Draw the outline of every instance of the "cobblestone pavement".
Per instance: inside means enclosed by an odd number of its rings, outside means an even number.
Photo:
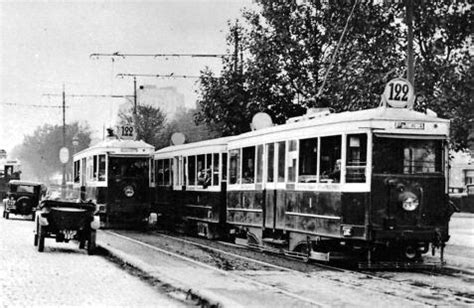
[[[54,239],[45,239],[45,252],[39,253],[33,243],[33,232],[34,222],[13,216],[9,221],[0,217],[0,307],[77,306],[100,307],[149,307],[179,307],[183,304],[163,294],[148,284],[124,271],[101,256],[88,256],[85,250],[79,250],[77,243],[56,243]]]

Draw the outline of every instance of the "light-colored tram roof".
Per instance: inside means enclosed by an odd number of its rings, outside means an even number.
[[[371,129],[376,132],[397,134],[411,134],[440,135],[448,137],[449,133],[449,120],[408,109],[402,108],[378,107],[377,108],[355,111],[349,111],[338,113],[331,113],[327,115],[317,116],[311,119],[303,119],[297,122],[288,123],[269,127],[241,134],[232,138],[229,142],[229,147],[233,147],[243,142],[254,142],[256,138],[261,139],[262,137],[266,140],[281,139],[283,140],[289,136],[293,138],[303,138],[309,131],[311,134],[332,135],[339,134],[345,131],[355,131],[363,129]],[[420,122],[437,124],[436,128],[432,125],[423,131],[410,129],[394,129],[393,122]]]
[[[177,154],[184,153],[188,155],[211,152],[222,152],[226,150],[228,141],[235,137],[223,137],[219,138],[206,140],[190,143],[178,145],[169,146],[158,150],[154,152],[154,156],[165,156],[170,157]]]
[[[75,154],[73,158],[80,158],[85,157],[92,154],[97,154],[104,153],[108,152],[112,154],[137,155],[151,154],[154,150],[154,146],[147,143],[141,140],[133,140],[111,139],[107,139],[98,143]],[[136,151],[130,151],[130,149],[136,149]]]

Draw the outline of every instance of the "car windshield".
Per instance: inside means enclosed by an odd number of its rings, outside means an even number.
[[[396,138],[375,138],[374,147],[374,173],[397,174],[413,174],[436,173],[442,172],[442,140],[423,140]]]
[[[10,192],[25,193],[34,193],[35,186],[25,185],[12,185],[10,190],[12,191]]]
[[[49,187],[44,198],[46,200],[64,201],[73,202],[79,202],[80,200],[80,193],[78,190],[74,190],[71,188],[66,188],[63,190],[59,187]]]

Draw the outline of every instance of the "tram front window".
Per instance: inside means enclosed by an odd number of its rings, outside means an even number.
[[[438,173],[442,172],[442,142],[439,140],[423,140],[396,138],[376,138],[374,144],[374,156],[373,160],[374,166],[374,173],[383,174],[411,174]]]
[[[109,163],[110,165],[110,173],[112,177],[140,177],[148,175],[148,163],[146,159],[141,160],[133,159],[113,159],[111,158]]]

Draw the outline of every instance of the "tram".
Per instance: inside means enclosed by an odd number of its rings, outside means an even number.
[[[140,225],[148,219],[150,208],[148,188],[149,178],[149,157],[154,150],[153,146],[142,141],[128,140],[122,140],[113,136],[74,155],[73,160],[73,186],[75,190],[80,190],[82,200],[86,201],[90,200],[97,204],[101,222],[104,227],[123,227]]]
[[[21,172],[21,164],[19,160],[15,159],[11,159],[7,158],[7,154],[5,150],[1,149],[0,152],[0,195],[1,199],[5,199],[8,189],[8,184],[10,180],[19,180]]]
[[[294,253],[299,253],[314,259],[326,261],[344,256],[365,256],[368,261],[393,259],[405,261],[418,261],[423,253],[428,252],[429,246],[442,249],[449,238],[448,225],[452,211],[447,200],[447,189],[449,121],[405,108],[393,108],[386,105],[373,109],[333,114],[325,110],[289,120],[287,124],[242,134],[230,140],[227,146],[229,159],[229,181],[227,189],[227,224],[232,225],[236,234],[246,239],[250,245],[268,246]]]
[[[443,250],[449,238],[449,221],[454,209],[448,200],[448,156],[449,120],[439,118],[433,112],[423,113],[401,106],[384,103],[377,108],[332,114],[328,109],[311,110],[307,115],[289,119],[286,124],[267,127],[236,136],[165,148],[153,153],[154,175],[154,212],[175,217],[170,222],[188,223],[195,234],[215,238],[234,238],[249,245],[311,259],[327,261],[350,258],[361,260],[360,266],[376,267],[377,262],[404,265],[422,264],[423,257],[431,248],[433,255],[438,249],[443,264]],[[210,169],[212,181],[201,180],[198,174]]]
[[[161,226],[171,228],[178,226],[186,232],[212,239],[219,238],[226,234],[225,223],[226,213],[225,209],[227,170],[227,142],[230,138],[219,138],[200,142],[172,146],[158,150],[153,154],[152,165],[153,175],[150,179],[150,186],[154,192],[154,198],[153,211],[159,214]]]

